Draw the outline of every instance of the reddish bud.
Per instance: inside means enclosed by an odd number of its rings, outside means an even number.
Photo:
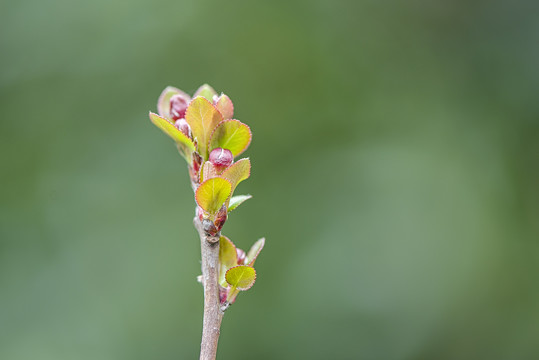
[[[193,157],[193,164],[192,164],[194,169],[197,174],[200,169],[202,162],[202,158],[197,152],[193,152],[192,159]]]
[[[191,130],[189,125],[184,118],[182,118],[177,120],[176,120],[175,124],[174,124],[176,128],[182,132],[185,135],[190,138],[192,138],[191,134]]]
[[[209,161],[219,170],[220,170],[227,167],[231,165],[233,161],[233,156],[230,150],[226,149],[219,148],[215,148],[215,149],[211,151],[209,157]]]
[[[236,248],[237,255],[237,259],[238,265],[243,265],[246,257],[246,252],[239,248]]]
[[[174,121],[185,117],[186,110],[188,106],[188,101],[184,96],[177,94],[173,95],[170,99],[170,115]]]
[[[216,217],[214,223],[215,227],[219,232],[222,228],[227,219],[227,211],[226,204],[222,206],[216,215]]]
[[[189,165],[189,173],[193,188],[196,192],[196,188],[200,181],[200,171],[202,160],[202,158],[196,151],[192,153],[192,163],[190,167]]]
[[[228,294],[228,289],[226,289],[221,286],[219,286],[219,292],[220,304],[223,305],[227,302],[226,301]]]

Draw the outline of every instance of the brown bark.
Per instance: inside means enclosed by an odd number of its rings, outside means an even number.
[[[218,279],[219,271],[219,234],[214,236],[207,234],[204,230],[201,222],[195,217],[194,224],[199,234],[201,243],[202,267],[202,284],[204,288],[204,302],[203,329],[200,356],[200,360],[216,360],[217,348],[223,314],[220,304]]]

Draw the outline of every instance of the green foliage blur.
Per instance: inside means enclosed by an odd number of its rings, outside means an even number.
[[[247,153],[253,164],[252,177],[240,185],[236,193],[255,196],[230,215],[223,232],[244,250],[263,235],[268,242],[257,262],[258,282],[227,311],[221,333],[218,359],[490,359],[539,359],[539,11],[536,0],[493,1],[321,1],[317,0],[259,1],[125,1],[9,0],[0,4],[0,360],[133,360],[198,358],[202,319],[202,287],[194,280],[200,273],[200,246],[193,226],[194,202],[185,164],[172,142],[147,119],[165,85],[173,85],[190,92],[207,82],[233,99],[237,118],[250,125],[255,136]]]

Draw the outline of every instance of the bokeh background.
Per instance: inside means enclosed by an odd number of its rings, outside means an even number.
[[[252,176],[237,191],[255,196],[230,216],[223,232],[244,249],[264,235],[268,243],[257,263],[258,279],[252,290],[241,295],[224,318],[218,359],[539,359],[539,9],[536,1],[425,1],[236,1],[123,1],[11,0],[0,4],[0,179],[0,360],[99,360],[198,359],[203,293],[195,278],[200,272],[198,238],[192,226],[194,203],[185,166],[170,140],[148,121],[148,110],[155,111],[158,94],[167,84],[192,92],[206,81],[235,101],[236,117],[250,125],[255,135],[247,154],[253,162]]]

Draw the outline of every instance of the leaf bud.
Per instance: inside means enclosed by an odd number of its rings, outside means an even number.
[[[216,148],[211,151],[209,156],[209,160],[217,169],[219,171],[231,165],[233,161],[233,156],[230,150],[226,149],[218,148]]]
[[[219,210],[216,215],[216,217],[214,223],[215,227],[219,232],[222,228],[227,219],[227,208],[225,203]]]
[[[202,158],[196,151],[192,153],[193,160],[192,165],[194,170],[197,174],[200,169],[202,162]]]
[[[183,118],[179,118],[181,119],[176,120],[175,124],[174,124],[176,128],[189,138],[192,139],[191,130],[189,125],[185,119]]]
[[[173,120],[177,120],[185,117],[185,115],[188,105],[188,99],[187,99],[183,96],[179,94],[175,94],[177,95],[173,95],[170,99],[170,115]]]
[[[228,289],[226,289],[221,286],[219,286],[219,292],[220,304],[223,305],[227,302],[226,301],[228,294]]]

